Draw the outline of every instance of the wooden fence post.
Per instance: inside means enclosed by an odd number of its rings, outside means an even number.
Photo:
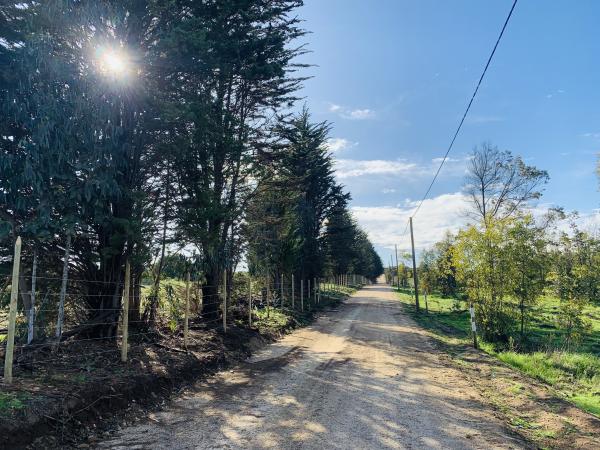
[[[321,281],[318,277],[317,280],[317,303],[321,304],[320,303],[321,297]]]
[[[270,316],[270,278],[267,274],[266,281],[266,300],[267,318],[271,317]]]
[[[295,290],[294,281],[294,274],[292,274],[291,277],[291,299],[292,309],[294,309],[295,305],[295,293],[294,288]]]
[[[309,278],[307,281],[307,300],[309,309],[310,309],[310,305],[311,291],[311,281]]]
[[[21,237],[19,236],[15,242],[13,264],[9,316],[8,331],[4,367],[4,383],[11,384],[13,380],[12,370],[13,368],[14,342],[15,336],[15,327],[17,311],[17,301],[19,285],[20,256],[21,254]]]
[[[280,289],[281,305],[281,309],[283,309],[284,297],[284,277],[283,272],[280,277]]]
[[[38,255],[37,248],[34,248],[33,253],[33,259],[31,281],[31,296],[30,294],[31,301],[30,308],[28,316],[28,331],[27,344],[31,344],[35,337],[34,327],[35,321],[35,312],[36,292],[37,270],[37,265]]]
[[[301,310],[303,313],[304,309],[304,285],[303,280],[301,277],[300,288],[301,288],[300,290],[301,296],[300,294],[301,306]]]
[[[201,314],[203,310],[203,291],[202,286],[203,282],[198,280],[197,287],[198,303],[197,308],[198,306],[197,314]]]
[[[186,274],[185,297],[184,323],[184,345],[187,350],[189,332],[189,315],[190,293],[190,273],[189,270]]]
[[[125,267],[125,275],[123,291],[122,298],[123,307],[122,328],[122,335],[121,358],[122,363],[127,361],[128,347],[128,330],[129,308],[129,301],[130,279],[130,263],[128,258]]]
[[[475,312],[473,303],[471,303],[469,308],[471,320],[471,327],[473,338],[473,347],[478,350],[477,331],[475,317]]]
[[[227,332],[227,270],[224,270],[223,275],[223,291],[222,293],[223,297],[222,312],[223,322],[223,326],[224,332]]]
[[[249,274],[248,287],[248,300],[249,318],[248,316],[249,322],[249,327],[253,326],[252,325],[252,281]]]

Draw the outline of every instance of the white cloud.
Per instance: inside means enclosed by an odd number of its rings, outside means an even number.
[[[447,230],[454,232],[469,223],[464,211],[469,207],[468,198],[462,192],[443,194],[434,198],[425,200],[417,216],[413,221],[415,237],[415,246],[420,250],[429,247],[443,238]],[[397,244],[400,250],[404,251],[410,249],[410,235],[408,230],[403,234],[408,220],[419,202],[407,200],[404,204],[395,207],[391,206],[367,207],[356,206],[351,208],[354,216],[374,244],[392,249]]]
[[[337,114],[341,118],[353,120],[360,120],[371,119],[375,117],[375,111],[371,109],[367,108],[356,108],[352,109],[335,103],[329,103],[328,110],[333,113]]]
[[[546,95],[546,98],[549,99],[550,99],[557,95],[561,95],[565,93],[565,90],[561,89],[557,89],[557,90]]]
[[[328,151],[334,152],[338,152],[358,145],[358,143],[350,141],[344,138],[329,138],[326,143],[326,147]]]
[[[583,230],[591,234],[596,236],[600,236],[600,211],[598,210],[591,211],[593,212],[580,214],[576,221],[579,227]]]
[[[582,134],[583,137],[587,137],[595,139],[600,139],[600,132],[589,132]]]
[[[433,175],[437,170],[443,158],[432,158],[431,163],[421,164],[404,160],[370,160],[336,159],[335,164],[336,174],[339,179],[360,177],[371,175],[377,176],[396,175],[403,175],[414,179],[420,177]],[[444,166],[442,170],[444,176],[463,176],[466,169],[466,163],[469,158],[447,158]]]
[[[342,107],[339,105],[332,103],[330,103],[329,107],[329,111],[332,112],[337,112],[342,110]]]
[[[413,220],[415,246],[419,253],[443,239],[446,232],[456,233],[473,222],[467,213],[471,207],[469,197],[461,192],[443,194],[424,201],[417,215]],[[392,250],[396,244],[400,252],[410,252],[410,229],[406,226],[410,216],[418,205],[419,201],[407,199],[397,206],[355,206],[351,207],[352,213],[360,225],[368,234],[374,245]],[[600,210],[594,210],[584,213],[579,213],[574,220],[580,229],[600,237]],[[530,210],[534,217],[541,219],[552,205],[548,204],[534,205]],[[572,232],[569,224],[572,219],[567,219],[556,224],[559,231]]]
[[[363,160],[339,159],[335,161],[336,174],[339,179],[357,177],[368,175],[395,175],[408,174],[412,172],[417,168],[417,164],[405,162],[400,160],[396,161],[384,160]]]
[[[392,188],[383,188],[381,192],[384,194],[396,193],[396,189]]]
[[[447,157],[445,161],[445,165],[447,163],[454,163],[461,162],[461,159],[451,158],[452,157]],[[432,163],[438,164],[442,162],[445,159],[442,157],[437,157],[432,159]]]
[[[369,119],[374,117],[376,113],[372,110],[367,108],[368,109],[356,109],[348,111],[342,114],[341,116],[348,119],[359,120]]]

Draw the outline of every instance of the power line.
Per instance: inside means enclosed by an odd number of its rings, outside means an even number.
[[[431,190],[447,158],[462,127],[468,113],[472,105],[488,69],[509,22],[515,8],[518,0],[514,0],[514,1],[490,55],[485,66],[470,100],[455,132],[448,148],[425,194],[418,205],[411,217],[415,217]],[[402,236],[405,234],[409,224],[408,220]]]

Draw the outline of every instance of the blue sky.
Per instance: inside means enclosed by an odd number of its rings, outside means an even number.
[[[306,82],[303,93],[315,119],[333,122],[330,144],[336,158],[339,179],[353,195],[352,207],[359,222],[368,231],[385,262],[395,242],[404,250],[410,245],[401,231],[415,203],[424,193],[436,167],[436,158],[443,156],[513,1],[463,0],[450,1],[412,0],[307,0],[299,13],[311,34],[305,38],[311,53],[302,59],[315,65],[307,71],[313,78]],[[474,146],[486,140],[523,157],[528,163],[548,171],[551,177],[539,206],[559,205],[593,219],[600,200],[595,170],[600,144],[600,1],[565,1],[520,0],[448,163],[415,221],[418,248],[423,248],[441,237],[445,229],[455,230],[464,223],[465,198],[460,194],[468,154]]]

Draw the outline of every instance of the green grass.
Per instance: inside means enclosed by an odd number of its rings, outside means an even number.
[[[333,306],[337,305],[341,300],[354,292],[355,288],[331,287],[322,286],[321,293],[321,301],[317,304],[314,303],[314,299],[304,299],[304,311],[298,310],[299,306],[299,300],[296,301],[296,309],[293,310],[288,307],[282,309],[277,307],[263,308],[254,310],[254,318],[253,325],[258,328],[260,332],[270,331],[273,332],[278,332],[290,327],[294,323],[297,325],[306,325],[311,322],[314,312]]]
[[[598,398],[599,394],[593,395],[582,394],[573,395],[573,396],[569,399],[579,407],[595,415],[600,417],[600,402]]]
[[[600,306],[590,305],[585,310],[587,317],[592,321],[593,329],[576,351],[534,351],[523,353],[506,350],[485,342],[480,342],[481,348],[511,366],[554,387],[567,398],[581,408],[600,417]],[[412,314],[416,321],[423,326],[433,331],[445,342],[452,340],[468,344],[470,337],[470,324],[469,315],[464,302],[456,303],[455,299],[430,294],[428,298],[429,314]],[[535,318],[529,325],[528,335],[530,348],[561,348],[561,335],[554,325],[553,318],[559,306],[559,301],[551,297],[543,297],[536,307]],[[400,290],[399,297],[402,302],[411,308],[414,304],[414,296],[407,290]],[[425,309],[425,299],[420,297],[421,308]]]
[[[554,319],[560,307],[560,300],[554,297],[546,296],[541,298],[537,305],[534,308],[533,319],[528,326],[530,343],[532,348],[543,346],[554,347],[560,347],[562,339],[561,332],[555,326]],[[580,351],[591,353],[600,354],[600,306],[590,304],[584,310],[585,317],[590,320],[592,325],[592,332],[586,336],[580,346]]]
[[[256,318],[254,324],[261,332],[267,330],[274,330],[276,331],[284,329],[291,323],[291,315],[284,310],[273,308],[269,308],[269,311],[265,308],[262,309],[255,310],[254,314]]]
[[[531,376],[547,383],[566,395],[570,400],[581,408],[600,416],[600,358],[592,354],[554,351],[550,353],[543,352],[527,353],[518,353],[510,351],[497,352],[497,358]]]
[[[13,411],[23,409],[25,406],[24,402],[25,398],[21,395],[13,393],[6,393],[0,392],[0,415],[6,415],[12,413]]]

